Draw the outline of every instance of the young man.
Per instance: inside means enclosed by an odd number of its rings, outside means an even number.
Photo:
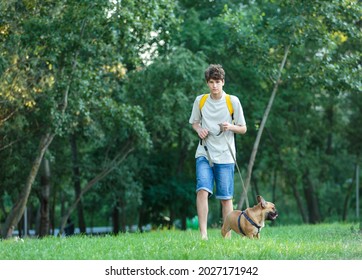
[[[233,210],[234,174],[235,162],[228,146],[232,149],[232,153],[236,156],[234,138],[234,134],[244,134],[247,130],[242,108],[239,99],[235,96],[231,96],[227,102],[227,96],[223,89],[225,82],[225,73],[221,65],[215,65],[211,64],[205,71],[205,77],[210,93],[207,97],[203,95],[197,96],[194,102],[191,116],[189,122],[199,137],[200,141],[196,151],[196,177],[197,181],[196,190],[197,194],[196,203],[199,222],[199,227],[202,239],[207,240],[208,199],[213,193],[214,181],[216,185],[215,197],[221,201],[223,219]],[[230,110],[234,110],[232,117]]]

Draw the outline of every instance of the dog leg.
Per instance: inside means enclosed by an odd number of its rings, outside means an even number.
[[[230,232],[231,229],[229,223],[227,222],[227,218],[224,222],[223,227],[222,225],[221,233],[223,237],[223,238],[227,238],[230,239],[231,237],[230,233],[227,237],[227,233]]]
[[[221,231],[221,233],[223,237],[223,238],[230,239],[231,237],[231,235],[230,234],[227,236],[226,236],[228,232],[230,232],[230,230],[232,229],[228,228],[227,229],[223,227]]]

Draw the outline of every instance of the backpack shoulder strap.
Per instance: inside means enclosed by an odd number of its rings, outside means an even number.
[[[210,94],[205,94],[201,97],[199,105],[200,112],[203,107],[206,101],[206,100]]]
[[[230,114],[232,117],[234,112],[233,108],[230,95],[228,94],[225,95],[226,103]]]

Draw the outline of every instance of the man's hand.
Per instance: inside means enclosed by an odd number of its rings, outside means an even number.
[[[224,132],[225,131],[231,131],[238,134],[242,134],[246,133],[247,129],[247,127],[245,126],[236,125],[226,122],[224,122],[219,124],[220,128],[220,131]]]
[[[209,131],[207,129],[200,127],[197,129],[197,131],[199,138],[204,139],[208,136]]]
[[[235,126],[227,122],[224,122],[219,124],[220,128],[220,131],[224,132],[230,130],[232,130],[232,127]]]
[[[199,137],[199,138],[204,139],[208,136],[209,131],[206,129],[201,127],[200,125],[201,124],[197,122],[193,124],[192,125],[193,129],[196,131]]]

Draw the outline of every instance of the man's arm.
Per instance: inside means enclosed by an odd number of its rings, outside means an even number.
[[[242,125],[235,125],[227,122],[223,122],[225,123],[222,123],[221,128],[224,130],[222,131],[227,131],[229,130],[237,134],[245,134],[247,130],[247,126],[246,125],[240,126]]]

